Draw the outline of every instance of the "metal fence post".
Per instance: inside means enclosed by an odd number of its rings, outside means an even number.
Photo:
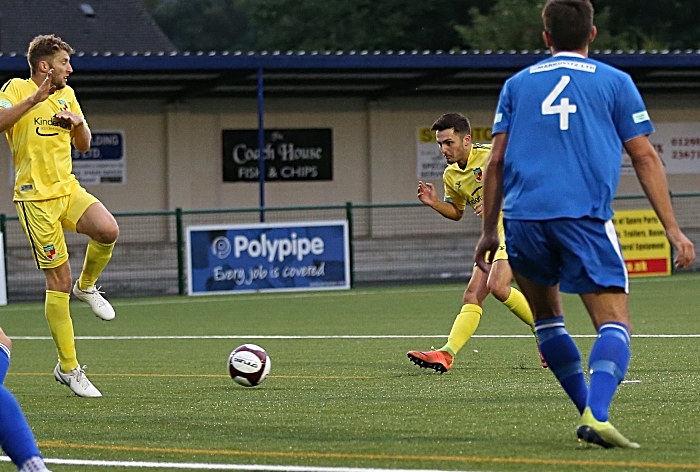
[[[349,244],[349,253],[350,275],[350,287],[354,289],[354,263],[353,248],[354,244],[353,221],[353,213],[352,202],[347,201],[346,204],[346,218],[348,222]]]
[[[177,251],[178,277],[178,295],[185,295],[185,279],[184,248],[184,244],[183,213],[182,208],[178,207],[175,211],[176,223]]]

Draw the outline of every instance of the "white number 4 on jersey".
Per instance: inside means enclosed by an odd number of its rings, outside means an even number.
[[[570,76],[564,75],[542,103],[541,108],[542,115],[559,115],[559,126],[561,130],[569,130],[569,114],[576,113],[578,107],[574,104],[570,104],[569,99],[565,97],[562,97],[558,105],[553,105],[554,102],[564,90],[571,80]]]

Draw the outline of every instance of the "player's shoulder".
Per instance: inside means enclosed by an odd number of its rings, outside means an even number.
[[[11,78],[4,83],[0,89],[1,92],[7,92],[13,89],[17,89],[21,90],[30,89],[31,87],[28,79],[15,78]]]
[[[446,166],[443,172],[443,182],[448,184],[456,179],[458,179],[460,175],[464,173],[464,170],[460,168],[458,163],[454,163]]]
[[[612,65],[598,60],[593,58],[586,58],[587,62],[595,66],[597,71],[614,76],[624,78],[631,77],[628,73]]]

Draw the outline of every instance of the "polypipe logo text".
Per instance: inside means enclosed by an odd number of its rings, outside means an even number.
[[[309,254],[318,255],[323,254],[324,250],[324,240],[320,237],[314,237],[310,239],[305,237],[298,237],[296,233],[292,232],[289,238],[268,239],[267,234],[261,234],[259,239],[250,239],[243,235],[236,235],[233,239],[233,254],[236,259],[240,258],[243,253],[247,253],[248,257],[255,258],[263,257],[272,263],[275,259],[281,263],[286,257],[290,256],[294,257],[299,261]]]

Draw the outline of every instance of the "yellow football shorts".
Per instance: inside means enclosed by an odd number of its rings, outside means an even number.
[[[77,186],[70,195],[39,201],[16,201],[15,204],[20,223],[24,230],[34,253],[36,265],[40,269],[46,269],[58,267],[69,259],[63,228],[76,232],[76,226],[79,219],[93,203],[100,202],[97,198],[90,194],[81,186]]]
[[[499,232],[499,246],[495,254],[494,261],[499,260],[508,260],[508,255],[506,251],[505,238],[504,230],[502,228]]]
[[[506,250],[505,239],[505,235],[502,229],[499,232],[499,246],[495,254],[493,262],[500,260],[508,260],[508,255]],[[488,259],[490,252],[486,252],[486,258]],[[473,266],[476,267],[476,262]]]

